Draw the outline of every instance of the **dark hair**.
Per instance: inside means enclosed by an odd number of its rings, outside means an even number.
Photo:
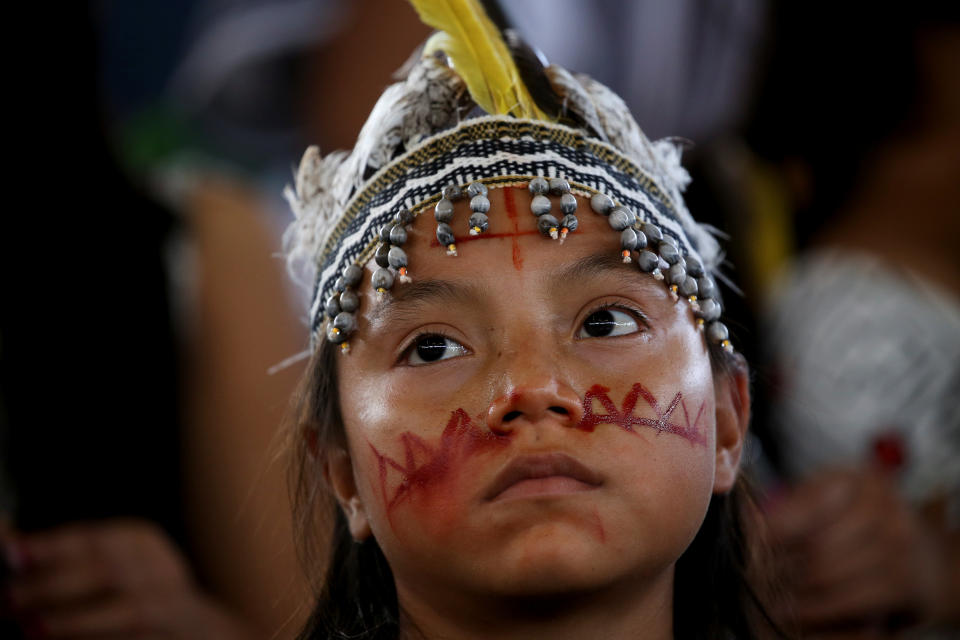
[[[323,484],[321,453],[325,447],[346,445],[337,392],[335,355],[338,348],[324,340],[315,353],[298,394],[291,429],[292,462],[291,491],[301,557],[310,576],[325,575],[322,582],[314,585],[318,601],[299,639],[395,639],[399,636],[399,613],[394,581],[387,561],[373,536],[361,544],[352,539],[345,519]],[[703,639],[734,638],[745,640],[782,635],[766,614],[763,601],[750,579],[748,550],[753,546],[744,525],[752,507],[746,482],[741,478],[729,494],[713,496],[706,517],[695,539],[676,563],[674,595],[674,631],[677,638]],[[711,361],[715,375],[729,375],[746,369],[745,359],[711,346]],[[329,549],[327,558],[317,555],[324,546]]]

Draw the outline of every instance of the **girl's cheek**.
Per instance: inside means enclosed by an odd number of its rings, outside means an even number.
[[[441,429],[439,438],[429,439],[407,430],[375,441],[368,439],[357,446],[366,446],[365,459],[366,474],[372,497],[385,519],[385,523],[399,539],[406,533],[425,532],[440,535],[461,525],[471,504],[479,498],[476,478],[484,466],[484,459],[509,446],[511,435],[497,435],[488,430],[481,419],[471,417],[463,408],[451,412]]]

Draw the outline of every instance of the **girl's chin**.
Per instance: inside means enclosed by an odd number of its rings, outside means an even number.
[[[521,549],[517,547],[505,551],[504,555],[487,565],[480,579],[492,581],[491,590],[497,593],[520,596],[548,596],[597,590],[622,580],[625,566],[623,558],[607,549],[585,548],[584,541],[572,535],[569,541],[556,540],[553,544],[546,542]]]
[[[526,585],[530,590],[581,588],[593,583],[601,573],[622,569],[622,557],[607,540],[609,534],[591,512],[585,515],[572,512],[564,518],[552,521],[530,522],[513,521],[512,525],[491,533],[492,544],[487,548],[477,550],[484,558],[483,563],[493,575],[502,576],[509,584]]]

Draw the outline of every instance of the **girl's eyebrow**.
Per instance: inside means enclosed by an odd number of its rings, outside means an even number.
[[[631,263],[624,263],[620,255],[609,252],[601,252],[583,257],[567,265],[550,275],[548,284],[552,287],[568,288],[570,282],[587,280],[602,276],[614,274],[619,275],[639,275],[636,265]]]
[[[375,328],[389,323],[393,323],[416,317],[418,311],[430,305],[445,304],[466,304],[475,303],[483,297],[485,288],[473,283],[445,281],[447,280],[418,280],[400,287],[394,287],[372,310],[369,316],[369,322]]]

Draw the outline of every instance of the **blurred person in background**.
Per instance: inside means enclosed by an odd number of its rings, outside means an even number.
[[[795,600],[782,611],[812,637],[885,638],[909,631],[909,637],[960,638],[960,253],[960,24],[956,7],[923,2],[898,5],[893,12],[862,2],[842,4],[817,2],[777,4],[772,55],[747,138],[756,153],[746,224],[772,231],[781,220],[780,232],[757,238],[757,252],[794,245],[800,252],[777,279],[767,276],[767,303],[761,335],[768,363],[757,379],[770,385],[766,422],[786,484],[769,496],[768,513],[771,536],[781,547],[780,577]]]
[[[341,58],[342,38],[353,37],[348,19],[331,31],[308,3],[164,3],[131,5],[117,2],[75,8],[35,41],[16,84],[23,99],[16,120],[31,139],[17,149],[21,192],[50,196],[5,221],[4,303],[0,326],[2,375],[2,478],[3,637],[153,636],[180,637],[286,637],[300,625],[306,591],[293,549],[283,464],[276,461],[275,434],[298,372],[294,365],[268,376],[267,370],[305,347],[306,333],[293,312],[281,261],[272,257],[280,245],[271,206],[242,156],[219,153],[215,140],[244,140],[236,128],[223,133],[201,117],[173,118],[150,88],[200,45],[202,58],[254,39],[265,48],[251,58],[273,71],[263,76],[249,70],[235,78],[250,105],[277,98],[255,83],[287,67],[276,60]],[[270,41],[296,20],[322,36],[270,49]],[[371,72],[368,108],[393,69]],[[200,44],[239,25],[247,38],[225,38],[205,50]],[[395,16],[386,2],[370,2],[363,11],[381,10],[380,29]],[[39,15],[24,15],[22,24],[40,24]],[[397,3],[415,21],[410,7]]]
[[[13,122],[29,138],[13,148],[21,193],[42,196],[4,220],[4,303],[0,323],[3,415],[4,523],[2,532],[4,637],[197,637],[238,638],[271,636],[287,622],[297,601],[295,563],[272,557],[270,549],[290,548],[282,469],[270,469],[267,459],[242,459],[246,438],[268,443],[289,389],[289,379],[267,377],[264,370],[296,345],[294,326],[282,333],[284,300],[268,284],[270,270],[283,271],[271,262],[268,236],[241,211],[219,211],[235,219],[232,236],[209,238],[207,226],[178,218],[143,192],[119,166],[107,138],[98,91],[94,31],[85,7],[75,6],[30,46],[14,82],[19,98]],[[188,228],[198,245],[198,298],[211,306],[223,300],[224,245],[247,254],[247,287],[267,313],[232,295],[235,333],[249,336],[265,314],[272,329],[250,341],[236,368],[261,371],[257,392],[243,406],[250,414],[232,423],[235,439],[224,446],[234,454],[218,469],[217,486],[229,485],[233,475],[245,474],[249,505],[205,505],[224,516],[217,529],[224,540],[254,539],[262,548],[235,559],[244,583],[253,585],[262,604],[233,599],[208,577],[201,549],[194,543],[201,525],[183,509],[184,498],[196,492],[189,470],[191,436],[211,426],[190,416],[189,406],[215,406],[218,396],[198,388],[229,382],[205,376],[197,333],[186,334],[183,312],[184,293],[171,276],[171,252]],[[202,328],[212,314],[201,308],[196,323]],[[246,521],[254,509],[260,529]],[[269,492],[268,503],[257,490]]]

